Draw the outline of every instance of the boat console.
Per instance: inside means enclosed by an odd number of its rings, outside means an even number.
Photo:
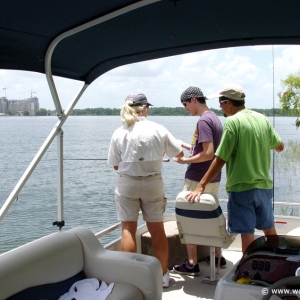
[[[262,252],[258,253],[245,261],[236,272],[237,281],[242,278],[249,278],[252,284],[254,283],[259,284],[266,285],[263,283],[272,284],[282,279],[287,277],[294,276],[296,271],[300,266],[300,261],[288,261],[288,257],[285,255],[278,255],[274,256],[271,254],[265,254]],[[277,271],[280,270],[280,272]]]
[[[239,263],[218,282],[215,294],[214,299],[230,300],[241,299],[246,295],[251,295],[250,299],[259,299],[263,300],[272,299],[271,297],[275,295],[284,297],[278,299],[299,299],[300,293],[300,237],[284,235],[286,236],[262,236],[254,240],[247,249]],[[292,291],[299,291],[299,294],[295,293]],[[289,291],[294,294],[290,296]],[[283,293],[282,295],[277,293]]]
[[[271,285],[280,280],[287,277],[294,276],[298,268],[300,268],[300,257],[299,253],[300,247],[300,238],[297,237],[281,236],[266,237],[262,236],[254,241],[248,248],[236,269],[234,279],[237,282],[243,282],[242,277],[250,280],[251,284],[264,285]]]

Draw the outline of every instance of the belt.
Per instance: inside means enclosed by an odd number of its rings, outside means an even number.
[[[134,176],[126,174],[122,174],[119,176],[124,176],[128,177],[141,179],[146,178],[152,177],[154,176],[161,175],[161,173],[154,173],[154,174],[143,176]]]
[[[162,173],[157,173],[153,174],[145,176],[134,176],[132,177],[143,178],[151,177],[154,176],[159,175]]]

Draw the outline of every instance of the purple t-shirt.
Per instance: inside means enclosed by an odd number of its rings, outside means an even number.
[[[216,114],[212,111],[205,111],[199,119],[193,136],[191,144],[190,157],[200,153],[204,150],[202,144],[204,142],[213,142],[214,146],[214,150],[215,152],[221,140],[222,130],[222,125],[219,119]],[[212,160],[202,162],[189,164],[187,170],[185,174],[185,178],[195,181],[200,181],[208,169],[211,164]],[[221,178],[221,172],[210,182],[220,182]]]

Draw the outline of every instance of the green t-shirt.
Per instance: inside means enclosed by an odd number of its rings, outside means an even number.
[[[274,149],[280,145],[281,141],[280,137],[266,117],[261,114],[251,110],[244,109],[227,118],[223,128],[223,132],[220,144],[215,154],[226,162],[226,173],[227,177],[226,188],[227,192],[234,191],[239,192],[256,188],[267,189],[272,188],[272,181],[269,176],[270,164],[271,160],[270,153],[270,149]]]

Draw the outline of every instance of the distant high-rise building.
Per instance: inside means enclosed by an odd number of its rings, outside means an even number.
[[[23,113],[28,110],[30,116],[31,115],[35,115],[35,111],[39,110],[39,102],[37,97],[34,97],[23,100],[8,100],[4,97],[0,98],[0,113],[7,113],[8,110],[12,110],[15,113]]]
[[[8,101],[6,97],[2,97],[1,99],[0,97],[0,113],[4,113],[5,114],[7,112],[8,108]]]

